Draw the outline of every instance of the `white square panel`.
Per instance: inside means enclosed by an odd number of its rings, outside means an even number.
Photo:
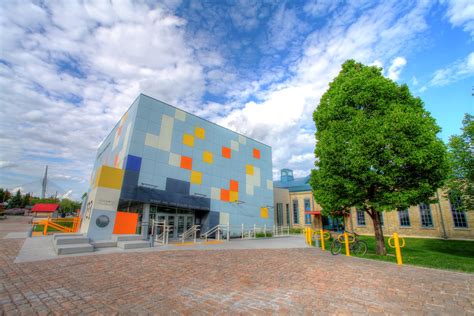
[[[176,109],[175,115],[175,119],[182,121],[185,121],[186,119],[186,114],[185,112],[178,109]]]
[[[239,151],[239,143],[233,140],[231,140],[231,149],[235,151]]]
[[[176,167],[180,167],[181,155],[176,154],[174,153],[170,153],[169,158],[169,164]]]

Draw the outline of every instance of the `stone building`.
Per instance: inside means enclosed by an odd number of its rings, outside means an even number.
[[[442,191],[438,190],[437,195],[440,201],[432,204],[423,204],[409,207],[408,209],[391,211],[382,213],[383,225],[383,231],[385,236],[390,235],[396,232],[401,236],[414,237],[461,239],[474,239],[474,213],[459,211],[456,207],[455,203],[450,202]],[[362,235],[373,235],[373,224],[369,215],[360,210],[352,209],[350,217],[346,219],[346,227],[350,230]]]

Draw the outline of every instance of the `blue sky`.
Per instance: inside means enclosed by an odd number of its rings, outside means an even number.
[[[3,1],[0,5],[0,162],[0,186],[39,192],[39,182],[46,164],[50,165],[51,191],[77,198],[85,191],[98,145],[140,92],[172,104],[271,145],[273,149],[274,177],[282,167],[292,168],[298,176],[305,176],[314,165],[314,126],[311,116],[328,84],[338,73],[343,62],[349,58],[383,67],[384,75],[399,83],[407,83],[413,93],[421,98],[442,129],[439,136],[446,142],[450,135],[458,133],[464,113],[474,113],[474,2],[469,0],[444,1],[369,1],[365,0],[299,1],[124,1]]]

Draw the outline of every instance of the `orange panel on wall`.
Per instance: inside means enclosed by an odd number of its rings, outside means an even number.
[[[180,167],[186,169],[191,170],[192,168],[192,158],[190,157],[185,156],[181,156],[181,158]]]
[[[135,234],[138,221],[138,213],[121,212],[117,212],[116,215],[115,223],[114,227],[113,234]]]
[[[229,190],[223,189],[221,189],[221,192],[220,197],[222,201],[226,201],[228,202],[230,197],[229,194]]]
[[[231,157],[231,149],[227,147],[223,146],[222,149],[222,156],[225,158],[230,159]]]
[[[255,148],[253,150],[253,157],[257,159],[260,159],[260,150],[259,150]]]
[[[230,180],[230,191],[238,192],[238,189],[239,185],[238,181],[234,180]]]

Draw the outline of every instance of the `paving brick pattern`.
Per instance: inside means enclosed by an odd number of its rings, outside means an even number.
[[[151,252],[141,253],[135,252],[65,258],[17,264],[13,262],[22,244],[23,239],[0,239],[0,303],[2,312],[7,315],[22,314],[123,314],[204,315],[227,314],[295,314],[299,315],[322,314],[425,314],[474,315],[474,274],[468,274],[396,265],[375,261],[335,256],[312,249],[218,250]]]

